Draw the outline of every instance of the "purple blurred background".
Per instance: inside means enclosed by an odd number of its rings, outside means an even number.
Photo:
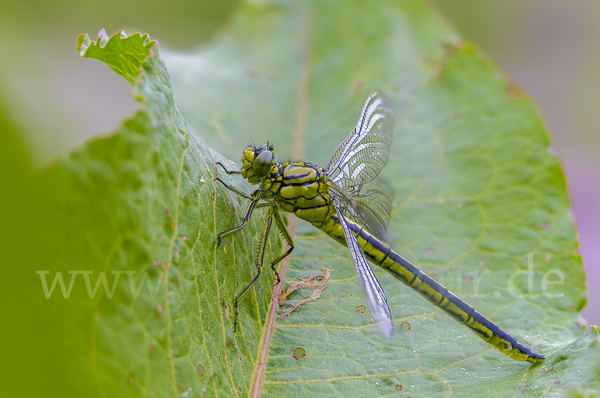
[[[586,270],[589,301],[582,314],[589,324],[600,325],[600,224],[600,6],[600,2],[595,0],[505,0],[496,2],[472,0],[431,0],[441,13],[460,33],[465,40],[473,42],[500,66],[514,82],[532,96],[538,105],[552,140],[552,148],[563,164],[572,202],[572,208],[580,238],[580,250]]]
[[[0,4],[0,42],[4,56],[0,58],[0,107],[8,113],[8,119],[23,132],[25,144],[34,156],[37,166],[43,166],[81,144],[87,139],[114,130],[122,118],[130,114],[138,104],[129,97],[130,88],[127,83],[99,62],[80,59],[75,49],[77,35],[85,31],[93,35],[102,27],[110,34],[122,28],[128,32],[147,31],[164,46],[174,49],[191,49],[210,39],[218,26],[227,20],[235,5],[235,0],[172,1],[167,4],[156,0],[140,3],[106,0],[101,4],[71,0],[56,2],[8,0]],[[588,276],[589,302],[583,313],[589,324],[600,324],[600,155],[600,14],[600,0],[512,0],[492,1],[470,0],[429,0],[440,13],[466,40],[474,43],[537,102],[553,141],[552,146],[564,165],[573,204],[572,208],[580,235],[581,251]]]

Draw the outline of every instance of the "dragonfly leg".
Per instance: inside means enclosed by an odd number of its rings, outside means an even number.
[[[270,206],[272,205],[268,203],[259,204],[257,205],[259,198],[257,197],[251,201],[248,207],[240,225],[230,230],[221,233],[217,235],[217,240],[215,243],[218,247],[221,243],[223,237],[238,231],[245,227],[251,216],[255,208]]]
[[[262,236],[259,248],[258,256],[257,261],[257,273],[252,280],[235,299],[234,306],[235,310],[234,327],[234,333],[236,332],[239,313],[239,301],[244,294],[254,285],[260,276],[263,262],[266,243],[270,229],[272,224],[273,210],[270,210],[266,218],[264,223]]]
[[[221,162],[217,162],[214,164],[221,166],[226,173],[231,175],[232,174],[241,174],[241,172],[239,171],[229,171]]]
[[[246,194],[229,185],[222,180],[218,177],[215,177],[214,176],[213,181],[217,181],[219,182],[228,189],[245,198],[251,200],[253,200],[253,197]]]
[[[279,274],[275,267],[281,261],[291,254],[295,247],[295,244],[288,231],[282,218],[280,214],[277,210],[274,210],[274,215],[276,223],[278,227],[282,233],[289,247],[288,250],[272,262],[271,267],[277,278],[276,286],[281,280]]]

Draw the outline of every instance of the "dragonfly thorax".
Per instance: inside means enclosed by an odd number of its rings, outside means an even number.
[[[242,161],[242,167],[241,174],[250,184],[258,184],[265,178],[269,176],[273,167],[275,162],[274,157],[274,147],[268,143],[259,147],[249,146],[245,149]]]

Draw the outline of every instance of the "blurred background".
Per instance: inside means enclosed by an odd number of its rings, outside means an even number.
[[[109,35],[122,28],[129,34],[138,31],[147,32],[165,48],[184,51],[197,48],[211,39],[228,20],[236,5],[237,0],[203,0],[199,2],[173,0],[167,3],[156,0],[137,1],[107,0],[100,3],[70,0],[56,2],[4,0],[0,5],[0,114],[18,132],[36,168],[44,167],[92,137],[109,133],[139,105],[130,97],[130,86],[101,62],[80,58],[75,49],[77,35],[86,32],[93,37],[103,27]],[[589,324],[600,324],[600,133],[600,2],[596,0],[512,0],[495,1],[469,0],[429,0],[439,13],[465,40],[473,43],[515,83],[532,96],[537,104],[552,138],[552,148],[561,160],[565,170],[581,244],[580,252],[586,267],[589,302],[583,313]]]

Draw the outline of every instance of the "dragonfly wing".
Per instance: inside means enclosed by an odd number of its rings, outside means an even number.
[[[338,201],[338,206],[344,216],[351,219],[360,224],[379,239],[385,240],[385,231],[390,219],[391,205],[391,193],[389,187],[384,186],[379,179],[368,184],[360,192],[356,193],[343,191],[341,188],[330,183],[333,193]]]
[[[389,184],[380,183],[374,181],[387,161],[392,140],[393,120],[393,111],[386,97],[379,92],[373,92],[368,98],[362,110],[356,126],[334,153],[328,167],[328,176],[330,180],[330,186],[337,191],[337,195],[340,199],[344,215],[361,224],[378,237],[382,238],[390,217],[391,203],[391,190]]]
[[[343,229],[348,246],[355,264],[359,282],[363,289],[367,300],[369,310],[372,315],[374,320],[379,326],[383,334],[388,338],[392,338],[393,332],[393,326],[391,314],[385,294],[366,259],[357,239],[346,223],[344,217],[340,215],[340,223]]]
[[[349,191],[351,187],[359,186],[373,180],[379,173],[387,161],[392,140],[393,118],[393,111],[387,99],[382,93],[375,91],[368,98],[362,110],[357,124],[353,130],[340,145],[332,157],[328,166],[329,176],[332,181]]]

